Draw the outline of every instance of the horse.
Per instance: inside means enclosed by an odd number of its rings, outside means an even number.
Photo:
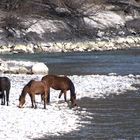
[[[10,79],[7,77],[0,77],[0,95],[1,101],[1,105],[5,105],[5,90],[6,92],[6,97],[7,107],[9,104],[9,95],[11,86]]]
[[[50,75],[46,75],[40,80],[45,81],[46,85],[50,88],[48,89],[52,88],[56,90],[61,90],[59,96],[60,99],[63,93],[64,93],[64,98],[65,102],[67,102],[66,95],[67,91],[70,90],[70,99],[72,107],[77,106],[76,101],[75,87],[72,81],[66,76]],[[50,92],[48,95],[48,102],[50,102]]]
[[[36,102],[35,99],[35,95],[39,95],[41,94],[44,98],[44,109],[46,109],[46,106],[47,100],[46,100],[48,97],[47,98],[48,94],[48,87],[43,81],[39,81],[31,80],[23,87],[21,94],[19,98],[19,106],[17,107],[22,108],[25,103],[25,98],[27,94],[28,93],[30,97],[32,105],[32,108],[37,108]]]

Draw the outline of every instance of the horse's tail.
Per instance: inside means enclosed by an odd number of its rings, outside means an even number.
[[[72,81],[70,79],[70,91],[71,99],[73,96],[75,100],[76,98],[75,87]]]
[[[71,100],[70,98],[72,105],[72,107],[77,106],[76,99],[75,87],[72,81],[70,79],[70,94],[71,98],[70,96]]]

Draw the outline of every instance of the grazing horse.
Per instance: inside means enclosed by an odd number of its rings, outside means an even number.
[[[37,108],[36,102],[35,99],[35,95],[37,95],[41,94],[44,98],[44,109],[46,109],[46,104],[47,100],[46,100],[48,97],[47,98],[48,94],[48,86],[42,81],[40,81],[30,80],[24,87],[21,94],[19,98],[19,106],[17,107],[22,108],[25,102],[25,97],[27,94],[28,93],[31,99],[32,107],[33,108]]]
[[[49,75],[48,75],[47,75],[43,77],[42,76],[42,81],[45,81],[47,86],[50,88],[50,87],[56,90],[61,90],[60,94],[59,95],[59,99],[64,92],[64,100],[67,101],[66,96],[67,91],[70,90],[70,99],[72,107],[73,107],[77,105],[76,103],[76,99],[75,88],[73,82],[66,76]],[[49,97],[48,101],[49,103],[50,99],[50,94],[49,92],[48,99]]]
[[[0,95],[1,101],[1,105],[5,105],[5,92],[6,90],[6,95],[7,107],[9,104],[9,95],[11,86],[10,79],[7,77],[0,77]]]

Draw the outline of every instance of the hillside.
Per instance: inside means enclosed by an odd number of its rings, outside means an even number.
[[[33,48],[33,50],[56,51],[62,51],[69,50],[67,51],[92,50],[97,50],[105,45],[107,46],[107,49],[111,49],[117,44],[121,44],[125,41],[125,45],[120,48],[131,47],[139,47],[140,45],[139,41],[140,29],[139,27],[140,23],[140,1],[138,0],[81,0],[70,0],[72,1],[64,0],[53,1],[33,0],[35,1],[27,0],[2,0],[0,7],[0,16],[1,20],[0,27],[0,37],[1,49],[5,49],[5,47],[8,51],[17,50],[15,47],[19,48],[19,51],[24,46],[28,46],[28,48]],[[85,46],[87,45],[89,46],[81,50],[81,46]],[[82,44],[88,41],[91,44]],[[121,42],[117,42],[119,37],[120,41]],[[128,47],[127,44],[131,44]],[[76,44],[80,42],[80,44]],[[75,46],[77,47],[75,50]]]

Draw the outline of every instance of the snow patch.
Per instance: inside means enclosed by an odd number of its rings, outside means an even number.
[[[91,117],[85,109],[70,109],[67,103],[64,103],[64,98],[58,99],[59,91],[51,90],[51,101],[50,105],[47,105],[47,109],[43,109],[43,102],[42,104],[40,96],[35,96],[38,103],[38,109],[31,109],[31,104],[29,96],[26,97],[26,102],[25,107],[21,109],[17,107],[18,103],[18,99],[22,89],[25,84],[32,79],[39,80],[43,77],[40,75],[23,75],[25,74],[19,75],[3,75],[4,76],[10,77],[12,85],[10,95],[10,106],[0,106],[0,140],[12,140],[10,139],[18,140],[29,140],[33,138],[43,137],[43,135],[58,135],[80,129],[82,127],[81,120],[82,117]],[[77,99],[80,99],[84,97],[97,98],[104,98],[111,94],[122,94],[128,90],[135,90],[137,89],[131,85],[140,83],[139,76],[114,76],[96,75],[92,75],[80,76],[74,75],[69,77],[74,83],[76,89]]]

